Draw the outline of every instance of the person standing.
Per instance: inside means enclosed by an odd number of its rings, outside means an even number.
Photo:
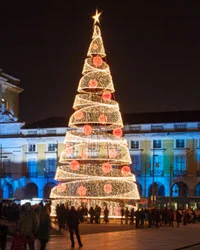
[[[28,202],[22,206],[22,210],[19,216],[19,218],[17,222],[17,229],[19,229],[20,233],[24,235],[26,237],[26,241],[24,247],[25,250],[26,248],[27,243],[28,245],[30,250],[34,250],[35,248],[34,249],[35,236],[38,229],[39,224],[39,220],[37,215],[35,211],[32,208],[31,204]]]
[[[24,235],[20,233],[19,229],[17,229],[12,239],[11,246],[10,250],[24,250],[24,245],[26,241],[26,237]]]
[[[47,206],[42,205],[40,208],[39,213],[39,225],[38,230],[36,234],[38,239],[39,239],[40,243],[40,250],[44,250],[46,249],[46,245],[49,240],[50,234],[51,221],[49,213]]]
[[[72,205],[68,213],[68,224],[70,236],[71,244],[71,248],[74,248],[75,244],[74,237],[74,233],[75,233],[79,246],[79,247],[83,247],[83,244],[82,244],[80,235],[79,230],[79,224],[80,222],[79,213],[76,209],[75,211],[74,205],[73,207]]]
[[[121,207],[121,224],[123,224],[123,220],[125,213],[124,207]]]
[[[5,250],[6,248],[6,244],[8,232],[8,227],[5,222],[5,219],[4,218],[0,218],[0,248],[1,250]]]
[[[109,210],[107,206],[106,206],[104,210],[104,221],[106,224],[110,221],[108,220]]]

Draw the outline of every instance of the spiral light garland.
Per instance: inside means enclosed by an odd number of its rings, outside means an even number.
[[[119,202],[123,200],[139,200],[139,196],[135,176],[130,169],[131,160],[127,142],[123,135],[123,124],[118,104],[114,99],[114,88],[112,78],[108,64],[104,60],[106,55],[99,25],[98,26],[100,13],[97,11],[94,17],[94,28],[92,38],[84,64],[81,78],[78,85],[78,93],[75,98],[73,106],[74,112],[71,116],[68,124],[72,129],[67,132],[65,138],[65,147],[60,156],[59,165],[57,168],[55,179],[60,183],[52,189],[50,194],[50,198],[55,199],[73,199],[82,201],[83,199],[87,201],[92,200],[100,200],[105,202],[112,201]]]

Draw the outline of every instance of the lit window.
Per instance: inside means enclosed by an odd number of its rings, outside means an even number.
[[[139,141],[131,141],[131,149],[138,149],[139,147]]]
[[[55,172],[56,168],[56,158],[48,158],[46,161],[46,171],[49,172]]]
[[[183,139],[176,139],[176,148],[184,148],[185,146],[185,140]]]
[[[48,144],[48,151],[56,151],[56,144]]]
[[[153,140],[153,148],[156,148],[154,149],[158,148],[162,148],[162,145],[161,140]]]
[[[35,152],[36,150],[36,145],[34,144],[29,144],[28,147],[28,152]]]

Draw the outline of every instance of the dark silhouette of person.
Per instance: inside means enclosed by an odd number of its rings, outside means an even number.
[[[4,250],[6,249],[6,245],[8,232],[8,226],[6,225],[5,218],[0,218],[0,249]]]
[[[104,222],[107,224],[109,221],[108,217],[109,213],[109,210],[107,206],[106,206],[104,210]]]
[[[79,247],[83,247],[83,245],[81,241],[79,230],[79,222],[80,224],[79,212],[76,210],[75,210],[74,206],[72,206],[68,213],[68,224],[70,236],[71,244],[71,248],[74,248],[75,244],[74,237],[74,233],[75,233],[79,246]]]

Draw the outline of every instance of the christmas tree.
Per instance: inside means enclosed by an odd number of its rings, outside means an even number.
[[[123,136],[123,123],[118,103],[115,101],[114,94],[115,91],[109,67],[105,60],[106,56],[100,29],[99,22],[100,13],[96,10],[96,14],[93,16],[94,22],[92,40],[90,44],[83,68],[82,75],[78,85],[78,93],[75,98],[73,106],[74,112],[71,116],[69,122],[69,129],[66,134],[64,142],[65,146],[60,156],[59,165],[56,172],[55,180],[59,181],[59,184],[52,189],[50,196],[54,202],[65,201],[75,205],[79,205],[85,203],[90,205],[99,204],[105,204],[111,206],[110,210],[112,214],[116,214],[115,208],[122,202],[126,202],[139,199],[139,195],[134,174],[130,170],[131,160],[127,141]]]

